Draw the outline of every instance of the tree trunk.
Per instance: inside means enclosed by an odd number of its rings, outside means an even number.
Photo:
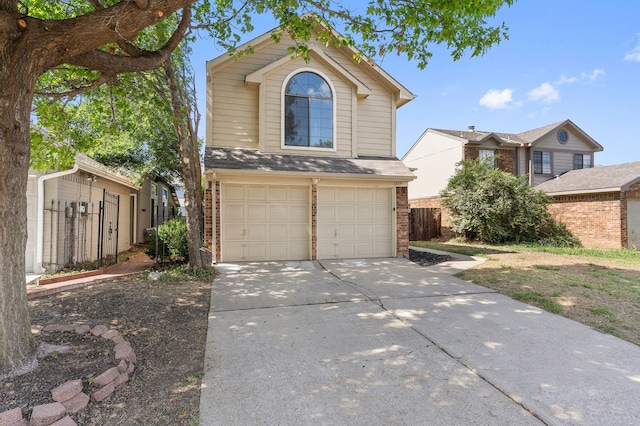
[[[203,208],[201,165],[197,132],[190,121],[190,113],[191,108],[189,104],[192,100],[188,95],[185,80],[174,66],[170,59],[164,66],[171,98],[171,110],[174,117],[174,127],[176,131],[179,147],[181,174],[184,190],[189,259],[189,266],[196,268],[202,268],[206,266],[201,251],[202,236],[201,232],[202,226]]]
[[[201,233],[203,212],[202,207],[201,173],[197,142],[196,145],[196,157],[194,162],[193,154],[190,156],[188,165],[182,162],[182,175],[184,188],[187,229],[189,244],[188,248],[189,252],[189,263],[191,267],[201,268],[206,266],[200,249],[202,245],[202,237]],[[191,150],[192,154],[195,151]]]
[[[27,205],[26,190],[28,179],[30,152],[30,113],[35,84],[38,73],[34,65],[35,61],[29,61],[28,56],[10,55],[6,46],[0,46],[0,79],[2,86],[0,93],[0,378],[14,376],[29,371],[37,366],[35,355],[36,346],[31,331],[25,280],[25,252],[27,237]]]

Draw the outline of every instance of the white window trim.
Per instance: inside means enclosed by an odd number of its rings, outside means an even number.
[[[303,67],[295,70],[288,74],[284,80],[281,89],[281,112],[280,116],[281,120],[281,150],[288,150],[330,152],[337,152],[337,96],[335,88],[330,79],[323,72],[311,67]],[[332,93],[332,132],[333,144],[332,148],[313,147],[290,146],[285,144],[285,93],[286,87],[290,79],[296,75],[304,72],[309,72],[317,74],[325,80],[329,86]]]

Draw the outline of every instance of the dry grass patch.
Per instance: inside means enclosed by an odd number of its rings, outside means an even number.
[[[583,323],[603,332],[611,334],[640,345],[640,262],[633,253],[628,257],[615,258],[611,253],[601,256],[558,254],[534,251],[520,246],[495,247],[449,244],[444,245],[429,243],[430,247],[442,250],[454,250],[461,246],[462,251],[487,258],[487,262],[457,275],[461,278],[492,289],[516,299]]]

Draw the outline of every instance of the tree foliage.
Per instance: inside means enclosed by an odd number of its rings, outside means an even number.
[[[532,242],[556,245],[575,245],[579,242],[562,224],[554,221],[547,210],[550,199],[544,192],[535,190],[524,180],[494,167],[494,158],[488,158],[483,160],[473,159],[458,163],[456,172],[449,181],[447,186],[441,193],[444,207],[451,213],[451,224],[454,231],[471,240],[479,240],[489,243]]]
[[[165,222],[158,227],[158,232],[157,236],[159,245],[164,247],[167,253],[172,260],[180,260],[189,261],[189,256],[187,230],[187,226],[185,218],[174,218]],[[154,233],[148,246],[148,254],[155,254],[156,237]]]

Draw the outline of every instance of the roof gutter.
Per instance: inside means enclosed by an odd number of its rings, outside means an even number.
[[[312,172],[288,171],[260,170],[225,169],[218,169],[212,168],[207,171],[212,172],[219,177],[221,174],[234,176],[238,175],[245,176],[249,175],[256,176],[273,176],[292,177],[307,178],[344,179],[360,179],[383,180],[391,180],[407,182],[416,179],[416,175],[378,175],[368,174],[346,173]],[[300,173],[306,173],[303,175]]]
[[[548,192],[543,189],[540,189],[550,196],[555,196],[574,195],[583,194],[604,193],[619,192],[623,189],[619,187],[613,187],[609,188],[601,188],[585,190],[573,190],[552,192]]]

